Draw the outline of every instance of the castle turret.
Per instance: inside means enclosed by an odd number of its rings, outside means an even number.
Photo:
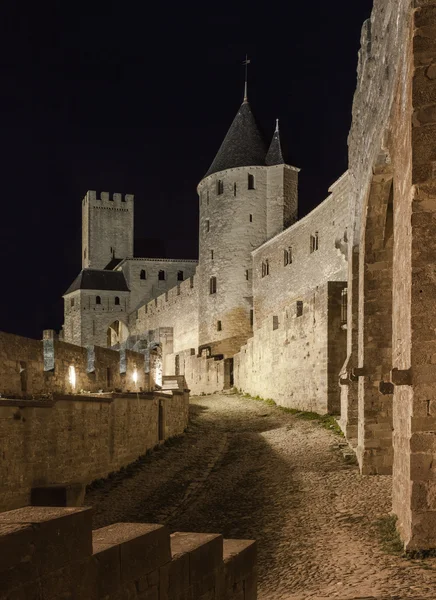
[[[268,153],[246,96],[218,152],[205,176],[198,186],[200,205],[199,260],[200,305],[199,310],[199,346],[210,346],[213,354],[222,354],[230,358],[252,334],[252,261],[251,252],[296,219],[297,207],[297,184],[298,170],[285,164],[283,159],[278,128],[275,133]]]
[[[278,118],[276,121],[276,127],[265,161],[268,167],[267,174],[267,239],[271,238],[290,226],[297,220],[298,214],[298,177],[299,169],[286,164],[283,155],[280,137]]]
[[[104,191],[98,197],[95,191],[88,191],[82,202],[82,268],[104,269],[114,258],[121,259],[133,256],[134,226],[134,199],[133,195],[115,193],[111,195]]]

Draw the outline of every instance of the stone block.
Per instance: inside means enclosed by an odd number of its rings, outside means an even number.
[[[223,560],[223,539],[221,535],[214,534],[188,533],[176,532],[171,537],[171,548],[173,556],[189,554],[189,581],[191,586],[195,587],[196,593],[200,594],[206,592],[209,584],[208,576],[213,574],[222,564]]]
[[[256,567],[257,559],[257,545],[256,541],[248,540],[233,540],[224,539],[224,562],[226,583],[233,583],[241,580],[250,575]]]
[[[119,545],[107,545],[103,543],[93,542],[93,560],[96,565],[98,597],[103,599],[108,595],[120,589],[121,585],[120,550]]]
[[[172,550],[173,557],[171,561],[160,568],[160,600],[171,600],[181,598],[186,595],[190,584],[189,579],[189,554],[185,553],[179,554],[175,553],[173,547]]]
[[[25,507],[0,514],[0,525],[18,525],[32,527],[32,543],[35,547],[31,561],[37,568],[41,576],[58,569],[69,563],[91,556],[92,550],[91,520],[92,512],[90,508],[63,508]],[[24,529],[21,535],[25,535]]]
[[[119,546],[120,567],[122,584],[137,580],[171,561],[170,538],[167,528],[161,525],[145,524],[118,523],[93,531],[93,539],[95,546],[103,550],[103,547]]]
[[[58,600],[62,598],[68,598],[68,600],[98,600],[97,566],[90,556],[82,560],[72,562],[59,569],[52,572],[42,579],[43,600]]]

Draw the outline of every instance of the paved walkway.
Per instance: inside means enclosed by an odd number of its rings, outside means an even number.
[[[378,540],[376,521],[390,514],[390,477],[362,477],[355,466],[346,464],[337,446],[338,437],[314,423],[301,420],[276,408],[234,394],[191,398],[192,423],[185,437],[150,455],[143,463],[123,472],[88,494],[86,502],[95,508],[95,528],[117,521],[136,521],[166,523],[172,531],[220,532],[226,537],[257,539],[259,546],[259,599],[322,600],[333,598],[344,600],[369,598],[406,599],[436,598],[436,559],[410,561],[384,552]]]

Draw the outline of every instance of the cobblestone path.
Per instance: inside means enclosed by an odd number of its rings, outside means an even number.
[[[120,521],[164,522],[173,531],[220,532],[226,537],[258,539],[259,598],[264,600],[353,599],[407,599],[436,598],[436,559],[411,561],[383,551],[379,542],[376,521],[389,515],[391,481],[389,477],[361,477],[356,466],[346,463],[337,446],[338,438],[315,423],[301,420],[274,407],[238,396],[222,394],[191,399],[191,423],[187,435],[151,454],[144,461],[108,480],[99,488],[88,492],[86,503],[95,506],[94,528]]]

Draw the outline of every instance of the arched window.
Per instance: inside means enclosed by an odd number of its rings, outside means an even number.
[[[248,174],[248,189],[251,190],[255,189],[255,184],[254,175],[252,174]]]
[[[120,299],[117,295],[117,297],[115,297],[114,304],[119,306],[120,304]]]
[[[224,190],[224,185],[223,180],[217,180],[217,195],[219,195],[223,194]]]
[[[145,269],[142,269],[140,272],[140,279],[142,280],[146,280],[146,273]]]
[[[165,271],[164,270],[160,270],[158,274],[158,280],[161,281],[165,281],[166,277]]]
[[[215,294],[217,289],[217,281],[216,277],[211,277],[210,280],[210,294]]]
[[[96,296],[96,303],[97,305],[101,305],[101,298],[100,296]]]
[[[183,281],[184,277],[183,278],[184,274],[183,271],[179,270],[177,273],[177,281]]]

